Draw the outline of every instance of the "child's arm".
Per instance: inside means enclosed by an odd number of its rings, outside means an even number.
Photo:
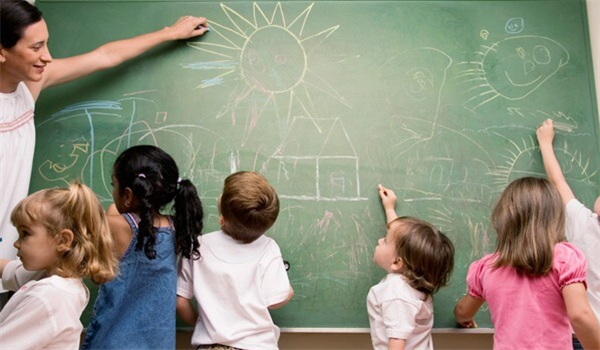
[[[276,309],[281,307],[288,303],[293,297],[294,295],[294,291],[291,285],[289,287],[289,291],[288,296],[284,301],[268,306],[269,309]]]
[[[583,283],[575,283],[565,286],[562,290],[562,294],[570,321],[572,327],[577,337],[584,349],[600,349],[600,327],[596,318],[590,306],[588,301],[585,287]]]
[[[116,209],[113,203],[108,209],[106,215],[110,230],[113,236],[115,245],[115,250],[117,257],[121,257],[125,252],[130,245],[133,234],[131,228],[127,222],[126,219],[121,216]],[[117,215],[110,213],[113,208]]]
[[[554,125],[552,119],[547,119],[537,130],[537,137],[545,169],[548,177],[550,181],[558,191],[560,194],[564,204],[566,205],[569,201],[575,197],[571,189],[565,179],[555,154],[553,146],[554,132]]]
[[[39,280],[46,277],[46,271],[29,271],[24,268],[20,260],[0,259],[0,274],[3,286],[6,290],[16,291],[29,281],[35,280]]]
[[[190,300],[178,295],[177,298],[176,308],[177,314],[182,320],[190,325],[195,326],[197,321],[198,315]]]
[[[385,211],[386,217],[386,222],[389,223],[399,217],[398,216],[395,210],[396,198],[395,193],[391,190],[386,188],[379,184],[378,186],[379,194],[381,201]]]
[[[7,259],[0,259],[0,276],[2,276],[2,274],[6,265],[13,260]]]
[[[454,310],[454,314],[457,321],[462,327],[469,328],[477,328],[477,325],[474,320],[475,315],[484,302],[484,299],[476,298],[468,294],[467,294],[457,302]]]
[[[404,350],[406,341],[403,339],[393,338],[389,338],[388,345],[388,350]]]

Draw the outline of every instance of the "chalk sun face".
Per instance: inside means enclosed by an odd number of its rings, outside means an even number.
[[[507,99],[520,99],[526,96],[551,77],[569,61],[568,52],[558,43],[548,38],[531,36],[524,36],[506,39],[493,45],[484,56],[483,63],[483,68],[494,90]]]
[[[456,77],[462,81],[471,96],[465,104],[468,109],[473,110],[499,97],[508,100],[519,100],[525,98],[552,77],[569,62],[569,54],[561,44],[551,39],[539,36],[520,36],[504,39],[489,46],[485,46],[481,52],[477,52],[480,60],[476,59],[471,62],[462,62],[461,65],[465,67],[463,72]]]
[[[182,66],[187,69],[215,71],[213,76],[202,81],[196,88],[202,89],[234,82],[228,100],[217,113],[215,117],[230,116],[235,124],[241,109],[246,109],[245,135],[242,145],[255,127],[259,119],[265,116],[274,117],[280,128],[280,133],[283,138],[294,117],[300,115],[312,118],[319,118],[310,94],[325,94],[343,103],[347,104],[331,85],[311,71],[311,52],[331,35],[340,25],[335,25],[325,29],[309,28],[309,16],[315,4],[311,4],[295,16],[287,17],[281,4],[276,2],[272,14],[267,15],[259,4],[253,3],[251,16],[244,16],[225,4],[220,5],[228,23],[219,22],[219,18],[210,21],[211,32],[197,42],[188,42],[189,46],[202,52],[203,61]],[[290,2],[287,9],[296,4]]]
[[[278,26],[268,26],[258,29],[250,35],[243,48],[240,59],[241,75],[249,84],[266,93],[282,93],[290,91],[300,84],[305,74],[307,66],[306,52],[297,37],[285,28]],[[277,47],[268,44],[271,43],[277,43]]]

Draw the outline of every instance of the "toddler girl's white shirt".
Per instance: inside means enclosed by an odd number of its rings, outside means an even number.
[[[434,315],[432,298],[410,286],[400,274],[390,273],[378,284],[372,287],[367,297],[367,306],[369,317],[373,347],[376,350],[387,350],[389,338],[406,339],[405,349],[434,349],[431,334]]]
[[[5,349],[78,349],[83,328],[80,317],[89,300],[89,292],[81,279],[73,278],[64,278],[57,276],[53,276],[37,281],[31,281],[22,286],[12,297],[0,313],[0,348]]]

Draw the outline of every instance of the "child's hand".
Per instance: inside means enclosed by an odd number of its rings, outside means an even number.
[[[384,187],[380,184],[378,186],[379,191],[379,195],[384,209],[393,209],[395,208],[396,200],[397,199],[395,193],[391,190]]]
[[[471,320],[463,322],[460,322],[459,325],[464,328],[476,328],[478,327],[474,319]]]
[[[545,144],[552,144],[554,137],[554,124],[552,119],[546,119],[539,128],[538,128],[536,133],[537,135],[538,142],[540,145]]]

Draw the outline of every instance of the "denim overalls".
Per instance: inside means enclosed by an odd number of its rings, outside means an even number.
[[[171,227],[162,227],[158,229],[155,248],[157,258],[150,260],[142,250],[135,250],[137,240],[139,219],[133,214],[122,214],[131,227],[133,234],[130,244],[120,260],[120,273],[114,280],[101,285],[94,306],[92,318],[86,332],[86,337],[81,349],[175,349],[176,295],[177,276],[175,246],[175,232],[171,221]]]

